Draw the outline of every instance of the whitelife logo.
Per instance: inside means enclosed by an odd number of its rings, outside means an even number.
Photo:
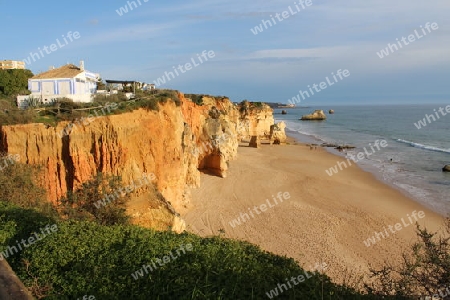
[[[254,209],[248,208],[249,214],[245,213],[241,213],[239,217],[229,222],[230,226],[234,228],[237,226],[243,224],[240,222],[247,222],[246,217],[249,221],[250,219],[249,213],[254,220],[255,217],[253,211],[258,215],[262,212],[266,212],[268,208],[272,208],[279,204],[277,200],[277,199],[279,199],[281,204],[284,200],[289,200],[291,196],[290,196],[289,192],[278,192],[277,197],[276,199],[272,194],[272,197],[275,203],[273,206],[269,200],[270,199],[266,199],[267,206],[266,204],[262,204],[259,206],[254,206]],[[258,207],[262,211],[260,212],[258,209]]]
[[[15,164],[15,162],[19,162],[20,160],[20,156],[19,154],[15,154],[15,155],[10,154],[8,155],[3,156],[5,157],[0,157],[0,171],[2,171],[9,166],[11,166]]]
[[[432,113],[431,115],[425,114],[425,119],[420,120],[416,123],[414,123],[415,127],[418,129],[420,129],[427,126],[427,120],[429,125],[431,123],[436,121],[436,119],[437,118],[439,121],[440,117],[435,108],[434,111],[436,118],[434,116]],[[446,116],[448,112],[449,114],[450,112],[450,105],[447,105],[445,108],[446,113],[445,111],[444,113],[444,108],[440,107],[438,110],[441,114],[442,116]]]
[[[446,297],[450,295],[450,286],[441,288],[437,291],[440,294],[435,294],[431,296],[427,296],[423,298],[419,298],[421,299],[428,300],[444,300],[445,298]]]
[[[148,0],[137,0],[135,1],[127,1],[126,5],[116,10],[116,13],[120,16],[122,16],[130,11],[132,11],[143,5],[142,2],[146,3],[150,1]],[[135,2],[137,1],[137,3]]]
[[[25,249],[37,242],[43,239],[49,235],[56,232],[58,229],[56,224],[53,225],[47,225],[43,228],[40,229],[41,234],[35,233],[33,233],[27,240],[23,239],[20,242],[16,240],[16,246],[8,246],[6,250],[0,253],[0,261],[13,255],[18,253],[18,252],[23,250],[22,245]],[[28,244],[26,243],[28,240]]]
[[[369,157],[369,156],[373,155],[376,151],[374,147],[379,151],[381,150],[380,145],[383,149],[384,148],[388,146],[388,144],[386,140],[376,140],[373,147],[371,143],[369,143],[370,149],[371,147],[372,152],[368,152],[368,151],[365,146],[363,149],[363,152],[359,152],[356,156],[351,154],[347,153],[347,163],[344,161],[339,162],[338,160],[337,164],[333,167],[329,168],[326,172],[329,176],[333,176],[333,175],[338,173],[339,171],[347,168],[353,164],[349,161],[352,160],[356,163],[359,161]]]
[[[144,275],[157,269],[158,269],[158,266],[154,262],[158,263],[159,267],[162,267],[172,261],[174,261],[183,254],[186,254],[186,250],[190,252],[193,250],[193,244],[189,243],[185,245],[181,244],[179,248],[175,250],[175,251],[177,255],[175,257],[173,252],[171,250],[168,255],[164,256],[162,259],[156,258],[157,259],[151,261],[151,264],[145,265],[143,265],[141,269],[138,270],[131,274],[132,277],[136,280],[143,277]]]
[[[96,300],[95,296],[91,295],[85,295],[81,298],[77,298],[77,300]]]
[[[305,276],[307,280],[308,279],[312,278],[312,274],[311,276],[305,269],[304,274],[306,275],[300,275],[296,277],[291,277],[291,279],[286,279],[286,284],[280,283],[276,287],[268,292],[266,292],[266,295],[271,299],[272,299],[285,291],[286,291],[295,286],[305,281]],[[329,266],[325,263],[319,264],[321,263],[316,263],[314,270],[311,272],[317,272],[315,271],[321,272],[325,271],[328,267]],[[292,282],[293,286],[291,283]]]
[[[301,0],[299,1],[294,3],[296,10],[290,6],[289,5],[288,10],[284,11],[281,13],[276,13],[275,16],[278,21],[281,22],[288,18],[297,14],[308,7],[312,5],[312,0]],[[277,24],[277,22],[274,17],[273,15],[270,15],[271,20],[261,20],[261,21],[260,25],[256,26],[255,27],[250,29],[253,34],[256,35],[263,32],[264,30],[269,28]]]
[[[157,88],[158,87],[166,83],[166,78],[168,82],[177,77],[181,75],[178,71],[179,71],[183,74],[187,72],[188,71],[192,70],[193,66],[195,68],[208,61],[208,58],[211,59],[215,57],[215,54],[213,50],[208,51],[204,50],[201,55],[197,54],[197,60],[196,60],[192,57],[190,61],[193,63],[188,62],[183,65],[179,64],[178,67],[173,66],[174,73],[170,71],[168,72],[166,71],[163,76],[152,82],[156,83],[155,84]]]
[[[392,44],[388,43],[387,47],[376,53],[380,59],[384,58],[384,57],[388,56],[398,50],[403,48],[403,46],[406,46],[416,41],[416,37],[418,39],[417,40],[422,38],[427,35],[427,34],[432,32],[431,29],[434,31],[435,30],[439,29],[439,28],[438,24],[434,22],[434,23],[427,22],[424,29],[421,25],[420,27],[424,35],[419,35],[421,34],[417,30],[414,30],[414,34],[410,34],[407,38],[402,36],[401,41],[397,38],[397,40],[396,38],[397,44]],[[426,27],[427,31],[425,29]]]
[[[334,80],[334,82],[330,80],[328,76],[326,78],[325,77],[326,81],[319,83],[321,84],[313,84],[312,87],[308,85],[309,92],[300,90],[298,94],[291,99],[288,100],[288,103],[294,105],[299,104],[301,101],[300,96],[304,100],[314,95],[314,93],[313,89],[318,93],[337,83],[350,76],[350,72],[346,69],[342,71],[340,68],[339,71],[338,69],[335,76],[334,72],[331,73]],[[340,80],[337,79],[338,76]]]
[[[114,110],[117,109],[118,105],[117,103],[111,103],[111,105],[108,101],[101,110],[101,115],[98,114],[99,110],[94,110],[95,116],[91,114],[87,117],[82,117],[73,121],[68,124],[59,132],[56,134],[60,137],[58,138],[64,138],[62,137],[67,136],[74,132],[77,128],[77,126],[81,127],[82,126],[86,126],[91,125],[89,124],[93,122],[99,117],[104,116],[110,113]],[[106,113],[105,111],[106,108]]]
[[[143,173],[142,178],[125,187],[126,188],[119,188],[115,190],[114,189],[114,193],[108,194],[106,194],[102,200],[97,201],[94,205],[97,209],[99,209],[103,207],[105,207],[113,201],[125,196],[126,195],[138,190],[139,189],[145,185],[149,185],[152,181],[156,180],[156,175],[152,173],[150,174]]]
[[[49,46],[43,46],[42,49],[38,46],[38,53],[34,52],[30,52],[30,54],[27,58],[22,60],[27,64],[25,65],[30,65],[32,64],[31,59],[34,63],[35,62],[45,56],[44,52],[48,55],[64,47],[75,40],[79,39],[81,37],[80,32],[76,31],[72,33],[72,31],[67,32],[67,36],[63,34],[62,36],[64,41],[64,43],[61,42],[59,38],[57,40],[56,38],[56,43],[54,43]]]
[[[402,224],[400,223],[396,223],[395,225],[389,225],[388,227],[391,233],[394,234],[402,229],[411,225],[414,223],[412,219],[413,217],[416,222],[418,221],[418,217],[421,219],[425,217],[425,213],[423,211],[419,211],[419,212],[414,211],[411,213],[412,217],[408,214],[407,213],[407,217],[409,221],[409,223],[405,222],[404,218],[401,219]],[[376,244],[378,238],[378,241],[381,241],[380,235],[383,239],[385,239],[390,236],[385,226],[384,229],[384,235],[383,232],[374,232],[374,236],[368,238],[367,240],[363,241],[366,246],[369,247]],[[403,224],[404,228],[402,225]]]

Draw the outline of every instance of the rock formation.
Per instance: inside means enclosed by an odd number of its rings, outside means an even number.
[[[240,114],[238,133],[240,139],[245,139],[249,140],[251,136],[255,136],[256,135],[263,139],[270,139],[270,126],[274,124],[273,109],[269,106],[263,103],[258,103],[258,105],[245,101],[243,101],[238,107]]]
[[[336,147],[335,148],[335,149],[341,151],[350,149],[354,149],[356,148],[355,146],[347,145],[341,145]]]
[[[177,217],[176,211],[190,202],[190,188],[198,187],[200,183],[200,169],[225,178],[229,161],[236,157],[239,140],[246,136],[254,135],[268,137],[273,120],[272,110],[264,105],[257,109],[247,109],[242,111],[227,98],[215,98],[203,97],[204,105],[200,106],[187,99],[180,93],[180,107],[171,101],[159,104],[159,110],[153,111],[142,109],[120,114],[99,117],[86,126],[79,126],[65,136],[58,135],[70,122],[60,122],[54,127],[38,124],[4,126],[0,127],[0,151],[20,155],[20,162],[33,165],[42,165],[43,171],[39,181],[47,191],[48,199],[55,202],[68,192],[75,190],[99,172],[109,175],[121,176],[124,186],[142,177],[142,173],[155,174],[154,186],[145,187],[135,193],[135,197],[156,199],[150,208],[137,205],[130,208],[129,212],[140,225],[151,227],[158,227],[154,219],[160,218],[160,224],[169,225],[176,231],[183,231],[183,221]]]
[[[445,165],[442,170],[444,172],[450,172],[450,165]]]
[[[284,115],[288,114],[287,113],[287,111],[286,110],[282,110],[281,114],[282,113]]]
[[[249,143],[249,147],[258,148],[261,146],[261,141],[259,136],[252,136]]]
[[[316,110],[311,114],[302,116],[300,120],[326,120],[327,117],[326,116],[323,110]]]
[[[330,109],[329,112],[329,114],[334,114],[336,112],[334,110]]]
[[[0,299],[5,300],[11,299],[18,300],[32,300],[34,299],[31,294],[17,276],[11,268],[7,262],[7,261],[2,258],[0,261]]]
[[[284,122],[280,122],[271,126],[270,136],[271,136],[270,140],[274,143],[272,144],[285,144],[287,138],[285,132],[286,125]]]

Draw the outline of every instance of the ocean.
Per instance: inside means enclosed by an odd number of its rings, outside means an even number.
[[[357,163],[362,169],[372,173],[380,180],[400,190],[405,194],[427,207],[445,216],[450,215],[450,173],[441,172],[444,165],[450,164],[450,112],[444,117],[446,104],[425,105],[396,105],[374,106],[313,106],[306,108],[286,108],[288,115],[281,115],[282,109],[274,109],[274,116],[277,122],[282,120],[287,124],[286,133],[301,142],[312,143],[318,143],[327,142],[342,145],[351,145],[357,147],[347,152],[355,155],[360,152],[370,153]],[[316,109],[323,109],[328,117],[326,121],[299,121],[302,115],[311,113]],[[369,147],[374,145],[376,140],[386,140],[388,146],[380,149]],[[336,114],[328,115],[328,109],[334,109]],[[443,113],[438,111],[440,107],[444,108]],[[342,157],[336,161],[346,161]],[[426,113],[429,118],[424,120]],[[335,154],[340,153],[332,149]]]

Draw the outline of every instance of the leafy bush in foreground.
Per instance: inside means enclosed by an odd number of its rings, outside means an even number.
[[[411,246],[411,251],[403,254],[403,264],[400,266],[393,266],[387,263],[381,270],[372,270],[372,278],[375,279],[373,284],[366,286],[367,290],[372,293],[379,296],[392,295],[399,299],[406,299],[412,295],[421,295],[430,297],[437,294],[442,299],[450,299],[450,218],[447,218],[445,231],[443,235],[439,235],[417,225],[417,229],[418,241]]]
[[[134,226],[112,226],[108,227],[88,222],[67,221],[58,223],[58,231],[8,259],[13,268],[26,285],[37,295],[47,295],[43,299],[76,299],[85,295],[93,295],[98,299],[266,299],[266,293],[273,289],[280,283],[285,283],[287,279],[305,273],[294,260],[264,252],[249,243],[223,239],[218,237],[203,238],[190,234],[179,235],[167,232],[158,232]],[[0,250],[22,238],[28,238],[33,231],[54,221],[31,210],[25,210],[0,202],[0,215],[3,224],[1,228],[2,236]],[[322,290],[325,299],[359,299],[363,297],[346,288],[332,284],[328,277],[314,273],[312,277],[280,294],[279,299],[322,299]],[[131,274],[154,261],[168,255],[171,251],[177,258],[136,279]],[[192,250],[177,256],[175,250],[186,244],[192,244]]]

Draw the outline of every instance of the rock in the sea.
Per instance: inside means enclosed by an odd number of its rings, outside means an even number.
[[[329,143],[323,143],[322,142],[321,147],[333,147],[335,148],[339,146],[337,144]]]
[[[284,122],[280,122],[271,126],[270,131],[270,139],[271,143],[280,145],[281,144],[285,144],[286,142],[286,136],[285,131],[286,125]]]
[[[288,114],[287,113],[287,111],[286,110],[282,110],[281,114],[282,113],[284,115]]]
[[[340,151],[350,149],[355,149],[355,146],[345,145],[341,146],[338,146],[334,148],[338,150]]]
[[[444,172],[450,172],[450,165],[445,165],[442,170]]]
[[[326,120],[327,117],[326,116],[323,110],[315,110],[312,114],[301,116],[303,117],[299,120]]]
[[[261,142],[259,136],[252,136],[249,144],[249,147],[258,148],[261,146]]]
[[[331,109],[329,110],[329,114],[334,114],[335,111]]]

